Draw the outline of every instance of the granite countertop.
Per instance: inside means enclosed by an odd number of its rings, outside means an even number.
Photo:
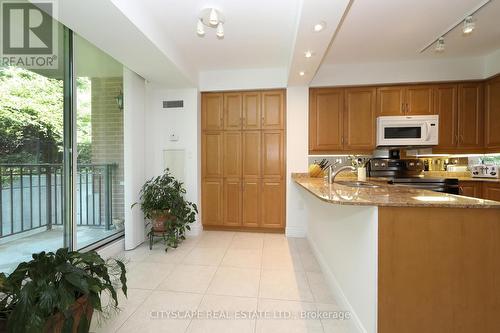
[[[500,202],[441,193],[426,190],[410,188],[396,185],[390,185],[385,181],[378,179],[368,179],[369,182],[380,186],[376,188],[359,188],[338,184],[337,181],[348,180],[354,180],[354,177],[337,177],[335,184],[327,184],[323,178],[311,178],[307,174],[297,173],[292,173],[292,179],[299,185],[321,200],[334,204],[347,205],[374,206],[407,207],[436,207],[459,208],[493,208],[500,209]]]

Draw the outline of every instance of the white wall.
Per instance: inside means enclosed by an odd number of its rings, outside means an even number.
[[[485,57],[485,77],[489,77],[500,73],[500,49]]]
[[[164,157],[164,150],[169,149],[185,150],[184,176],[185,186],[187,191],[186,199],[200,206],[199,179],[199,151],[200,141],[199,118],[199,94],[197,89],[189,89],[169,90],[157,85],[150,84],[147,88],[146,118],[145,151],[146,177],[150,178],[161,174],[165,168]],[[184,109],[164,109],[162,103],[166,100],[184,100]],[[198,217],[197,222],[191,226],[193,234],[197,234],[202,228]],[[178,137],[178,141],[169,141],[169,135],[175,133]]]
[[[144,157],[145,127],[145,80],[131,70],[124,68],[123,78],[124,106],[124,177],[125,223],[125,249],[132,249],[143,242],[145,237],[144,228],[144,217],[138,205],[130,209],[132,204],[138,201],[139,197],[139,192],[145,180]]]
[[[378,242],[378,208],[374,206],[360,206],[338,205],[325,202],[301,188],[300,189],[305,195],[308,212],[308,233],[307,237],[333,295],[339,301],[339,308],[349,310],[354,315],[353,321],[360,332],[376,333],[377,329],[377,304]]]
[[[321,66],[311,84],[312,86],[354,85],[371,84],[416,82],[461,80],[472,79],[484,79],[484,58],[480,57],[474,58],[444,59],[416,61],[376,63],[354,64],[328,65]]]
[[[287,159],[286,164],[286,180],[287,184],[286,205],[286,234],[290,237],[305,237],[307,232],[306,215],[303,194],[293,183],[291,177],[291,173],[296,172],[307,172],[308,166],[308,87],[303,86],[301,87],[291,87],[287,89],[287,113],[286,117],[287,121],[286,154]]]
[[[210,71],[199,72],[199,85],[200,91],[234,90],[266,89],[271,88],[282,88],[286,87],[287,81],[287,68],[267,68],[265,69],[224,70]]]

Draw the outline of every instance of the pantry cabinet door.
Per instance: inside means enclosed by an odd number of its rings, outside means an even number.
[[[222,179],[206,179],[203,181],[202,192],[202,208],[201,212],[203,225],[207,225],[214,226],[223,224],[223,183]]]
[[[202,96],[202,108],[201,112],[202,120],[202,130],[221,130],[224,128],[223,121],[223,117],[224,101],[222,93],[203,93]]]
[[[241,179],[224,179],[224,195],[223,193],[224,200],[224,225],[231,226],[237,226],[241,225],[241,209],[242,203],[241,196],[242,192]]]
[[[248,92],[243,94],[243,130],[259,130],[261,127],[261,94],[258,92]]]
[[[262,131],[262,177],[267,178],[271,177],[276,178],[283,178],[284,174],[284,131]]]
[[[244,178],[243,183],[242,206],[242,225],[248,227],[258,227],[260,224],[261,212],[260,208],[261,204],[261,187],[260,180],[256,179],[245,180]]]
[[[224,177],[229,178],[237,178],[241,177],[241,132],[224,132],[223,137],[223,142],[224,146],[223,151],[223,173]]]
[[[278,179],[270,179],[266,180],[263,180],[261,194],[261,226],[265,228],[279,228],[284,227],[284,193],[283,182]]]
[[[224,93],[224,130],[240,130],[242,126],[242,93]]]
[[[202,177],[207,178],[217,178],[223,176],[223,132],[204,132],[202,135]]]
[[[284,90],[275,90],[271,91],[265,91],[261,93],[261,101],[262,105],[261,110],[262,113],[261,118],[261,128],[265,130],[277,130],[284,129],[284,125],[285,121],[284,117],[285,99],[285,95]]]

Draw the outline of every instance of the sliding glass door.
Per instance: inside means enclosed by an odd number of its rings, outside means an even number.
[[[28,56],[22,54],[29,52],[21,48],[23,39],[14,40],[21,33],[10,32],[10,41],[2,40],[2,60],[9,55],[9,60],[0,62],[0,272],[11,272],[19,262],[29,260],[32,253],[55,250],[61,247],[80,249],[92,247],[123,233],[124,206],[123,201],[123,65],[46,14],[50,11],[27,1],[20,1],[13,7],[4,7],[2,1],[2,29],[6,29],[5,17],[9,17],[9,29],[13,29],[17,20],[23,20],[22,11],[31,13],[42,8],[40,16],[45,20],[49,19],[54,28],[50,43],[45,40],[43,34],[35,35],[41,40],[34,44],[39,48]],[[48,55],[39,50],[41,45],[49,45],[52,54]],[[21,55],[7,54],[13,50]]]

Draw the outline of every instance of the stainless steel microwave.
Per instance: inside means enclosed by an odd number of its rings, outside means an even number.
[[[430,115],[428,116],[382,116],[377,118],[377,146],[430,146],[438,144],[439,128],[439,115]]]

